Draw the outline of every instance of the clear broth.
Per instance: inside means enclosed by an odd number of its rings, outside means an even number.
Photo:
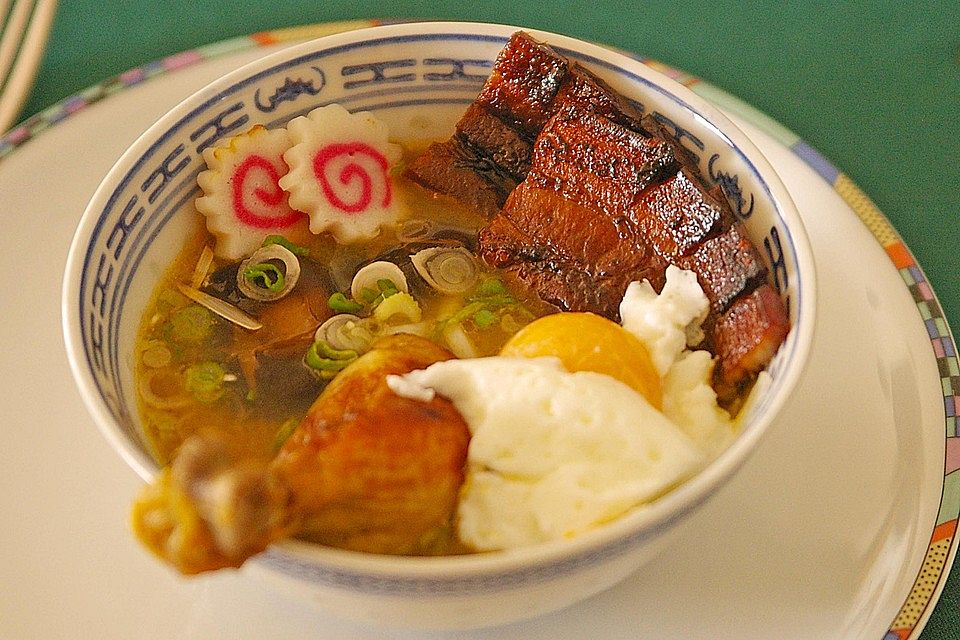
[[[297,318],[298,307],[282,312],[281,302],[264,303],[259,316],[266,328],[251,333],[200,307],[178,291],[177,285],[190,282],[204,246],[212,246],[213,238],[202,225],[202,216],[197,213],[198,227],[160,281],[144,316],[137,339],[135,373],[142,424],[156,461],[164,465],[170,462],[182,442],[201,429],[216,429],[242,445],[252,457],[271,458],[322,390],[324,384],[314,379],[301,360],[319,323]],[[301,293],[311,310],[324,305],[331,292],[342,291],[349,297],[350,279],[359,266],[406,244],[398,238],[396,229],[389,229],[367,242],[340,247],[326,234],[297,239],[310,250],[310,258],[326,272],[333,290]],[[400,177],[394,182],[401,209],[399,230],[405,220],[428,220],[444,235],[461,235],[474,240],[485,219],[449,199],[436,196]],[[518,302],[510,311],[501,313],[495,326],[480,328],[468,318],[462,325],[480,356],[495,355],[510,336],[526,323],[550,311],[546,305],[506,280],[507,294]],[[437,325],[464,308],[466,296],[433,294],[417,297],[427,325]],[[271,316],[277,316],[282,323],[293,323],[291,334],[270,347],[273,358],[259,358],[251,373],[250,351],[258,349],[258,342],[278,339],[270,324]],[[482,277],[503,279],[501,275],[486,267]],[[432,331],[426,335],[443,345],[443,338]],[[312,286],[302,277],[296,288]],[[210,274],[226,265],[215,261]],[[328,308],[319,310],[319,314],[336,315]]]

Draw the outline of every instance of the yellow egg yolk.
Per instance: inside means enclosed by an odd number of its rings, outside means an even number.
[[[516,333],[502,348],[500,355],[518,357],[536,357],[553,356],[558,358],[569,372],[590,371],[610,376],[628,385],[642,395],[659,411],[662,407],[661,382],[646,347],[638,338],[615,322],[591,313],[564,312],[539,318]]]

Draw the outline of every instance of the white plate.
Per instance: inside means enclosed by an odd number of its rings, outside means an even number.
[[[879,640],[918,635],[938,597],[957,547],[953,544],[960,494],[956,437],[945,438],[945,393],[938,365],[956,368],[954,343],[925,282],[902,243],[870,205],[849,199],[871,224],[872,234],[830,183],[781,143],[744,121],[743,126],[779,170],[808,227],[820,276],[820,315],[810,367],[790,405],[738,477],[677,531],[671,550],[620,585],[573,608],[523,624],[457,635],[461,638],[633,638],[644,628],[659,638],[859,638]],[[0,456],[0,638],[55,638],[433,638],[432,634],[396,633],[358,627],[284,600],[245,570],[184,580],[156,562],[132,540],[126,514],[140,481],[104,441],[85,412],[67,369],[59,322],[60,279],[70,238],[85,204],[113,162],[138,134],[179,100],[216,77],[267,52],[240,40],[185,55],[128,75],[118,88],[153,72],[190,63],[187,69],[159,75],[89,105],[83,99],[71,100],[41,118],[46,123],[80,107],[86,107],[13,150],[10,137],[0,140],[0,215],[7,227],[0,237],[0,297],[5,311],[0,329],[0,406],[3,410]],[[741,105],[717,95],[735,115]],[[856,196],[855,186],[836,188]]]

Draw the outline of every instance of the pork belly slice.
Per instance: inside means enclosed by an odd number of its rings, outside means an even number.
[[[532,141],[553,112],[552,104],[567,76],[571,62],[558,54],[548,45],[538,42],[525,33],[517,31],[499,53],[489,77],[475,102],[501,120],[527,135]]]
[[[525,181],[543,189],[556,191],[564,198],[595,209],[622,227],[623,234],[644,236],[635,245],[651,245],[669,262],[675,264],[684,257],[689,256],[707,240],[733,225],[735,218],[723,194],[707,189],[693,168],[679,164],[674,144],[639,134],[577,105],[566,105],[546,125],[536,143],[535,161]]]
[[[551,116],[564,104],[574,104],[590,108],[597,113],[622,125],[642,132],[641,125],[642,113],[632,103],[587,69],[557,53],[551,46],[537,41],[523,31],[513,34],[498,56],[491,73],[475,103],[496,117],[529,137],[534,139]]]
[[[518,280],[535,291],[541,299],[565,311],[589,311],[614,319],[619,319],[619,303],[631,280],[648,279],[656,288],[662,288],[667,264],[648,244],[638,244],[611,218],[563,197],[558,192],[539,188],[529,180],[521,184],[510,196],[503,210],[479,234],[480,256],[489,264],[514,274]]]
[[[514,35],[498,56],[492,71],[481,92],[457,123],[454,135],[446,141],[432,145],[409,165],[404,175],[413,181],[435,192],[450,196],[490,217],[502,207],[508,194],[526,175],[529,169],[533,141],[552,110],[552,103],[566,75],[569,63],[550,48],[535,41],[524,33]]]
[[[653,115],[647,114],[641,118],[641,129],[654,138],[667,142],[672,148],[674,155],[681,167],[685,168],[687,177],[696,182],[697,187],[708,195],[716,205],[724,210],[725,221],[736,219],[734,215],[722,187],[718,184],[707,184],[700,173],[697,158],[689,149],[683,146],[670,130]]]
[[[455,133],[449,140],[431,147],[412,162],[405,173],[408,178],[429,189],[461,200],[489,216],[503,205],[509,191],[525,178],[530,168],[534,141],[549,118],[564,105],[577,105],[583,110],[592,110],[625,126],[642,132],[639,111],[627,100],[590,72],[556,53],[551,47],[536,41],[522,31],[514,34],[499,55],[491,74],[478,97],[457,123]]]
[[[704,329],[708,336],[704,346],[719,356],[715,374],[718,391],[731,401],[768,362],[790,328],[783,303],[766,281],[766,267],[727,203],[717,190],[707,187],[693,167],[678,162],[671,143],[646,137],[576,105],[566,105],[547,122],[535,145],[531,168],[525,180],[510,194],[502,210],[479,235],[480,255],[491,264],[507,269],[549,302],[564,310],[590,311],[619,320],[619,302],[630,281],[648,280],[656,291],[662,289],[668,264],[694,271],[711,305]],[[564,278],[564,270],[577,274]]]
[[[484,255],[484,259],[490,264],[498,267],[522,285],[536,292],[540,299],[562,311],[592,311],[608,317],[618,312],[619,298],[614,289],[597,279],[595,275],[584,270],[579,263],[562,254],[558,248],[534,242],[506,217],[498,216],[488,226],[481,230],[481,242],[499,249]]]
[[[688,256],[679,257],[671,262],[682,268],[697,273],[698,281],[710,303],[712,313],[719,314],[727,310],[736,298],[745,292],[754,290],[765,282],[767,273],[759,254],[740,223],[736,223],[724,232],[705,241]]]
[[[576,63],[572,61],[568,74],[555,101],[554,112],[558,111],[566,105],[575,105],[588,108],[598,115],[602,116],[622,126],[648,137],[652,135],[651,130],[646,127],[642,111],[625,97],[613,89],[604,81]]]
[[[712,332],[718,363],[714,373],[715,387],[722,398],[732,398],[742,391],[745,385],[767,366],[786,337],[790,327],[788,315],[780,297],[771,285],[764,283],[752,292],[737,299],[728,310],[718,318]]]
[[[566,199],[598,209],[608,218],[626,217],[635,207],[637,199],[644,190],[676,172],[679,167],[671,146],[665,142],[647,137],[621,126],[581,105],[567,104],[545,125],[535,145],[533,162],[527,180],[541,188],[556,191]]]
[[[516,181],[496,170],[489,160],[479,156],[456,138],[440,143],[434,143],[409,166],[404,175],[414,182],[436,193],[449,196],[490,218],[500,210],[509,194],[516,186]]]
[[[690,169],[691,173],[699,177],[698,160],[690,150],[683,146],[675,136],[673,132],[652,114],[644,114],[640,120],[640,127],[647,135],[664,141],[671,145],[674,151],[674,154],[682,166]],[[720,193],[722,197],[722,191]]]
[[[528,176],[511,194],[500,213],[490,223],[501,231],[480,234],[481,257],[495,266],[514,271],[520,280],[533,288],[540,297],[564,310],[590,311],[618,320],[619,302],[630,281],[647,279],[656,290],[662,289],[667,264],[676,264],[696,272],[716,314],[726,309],[734,298],[766,275],[764,269],[740,229],[730,231],[734,219],[728,205],[707,193],[696,175],[679,166],[669,143],[645,137],[575,105],[567,105],[550,119],[536,142],[534,161]],[[548,273],[564,268],[591,275],[594,281],[558,279]],[[586,287],[589,291],[574,290],[578,286]]]
[[[522,181],[529,171],[532,154],[532,142],[524,137],[477,103],[472,103],[457,124],[454,140],[462,146],[474,149],[477,155],[489,159],[502,173],[511,176],[517,184]]]
[[[670,263],[695,272],[715,314],[723,313],[737,297],[764,283],[767,273],[763,262],[718,187],[707,187],[694,167],[678,163],[674,145],[661,140],[647,138],[575,105],[567,105],[549,120],[536,144],[534,162],[526,181],[515,191],[502,214],[518,218],[518,210],[525,206],[522,198],[515,197],[533,184],[543,190],[552,190],[586,208],[579,212],[591,219],[590,225],[613,224],[620,235],[610,240],[604,251],[584,252],[576,257],[590,265],[586,270],[598,273],[612,273],[620,269],[633,274],[635,279],[648,279],[658,291],[663,282],[662,271]],[[570,224],[550,223],[549,228],[571,236]],[[534,212],[543,208],[543,196],[530,209]]]
[[[708,239],[732,225],[735,219],[726,199],[718,199],[704,188],[698,176],[685,167],[674,176],[637,197],[632,217],[638,227],[665,258],[675,264],[684,257],[690,255]]]

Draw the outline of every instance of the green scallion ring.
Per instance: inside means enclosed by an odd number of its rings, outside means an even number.
[[[284,274],[281,269],[272,263],[265,262],[255,264],[246,268],[243,273],[244,277],[253,285],[262,289],[275,293],[283,290],[285,283]]]
[[[342,313],[348,313],[355,314],[363,309],[363,305],[347,298],[346,295],[340,292],[336,292],[329,297],[328,306],[333,310]]]

